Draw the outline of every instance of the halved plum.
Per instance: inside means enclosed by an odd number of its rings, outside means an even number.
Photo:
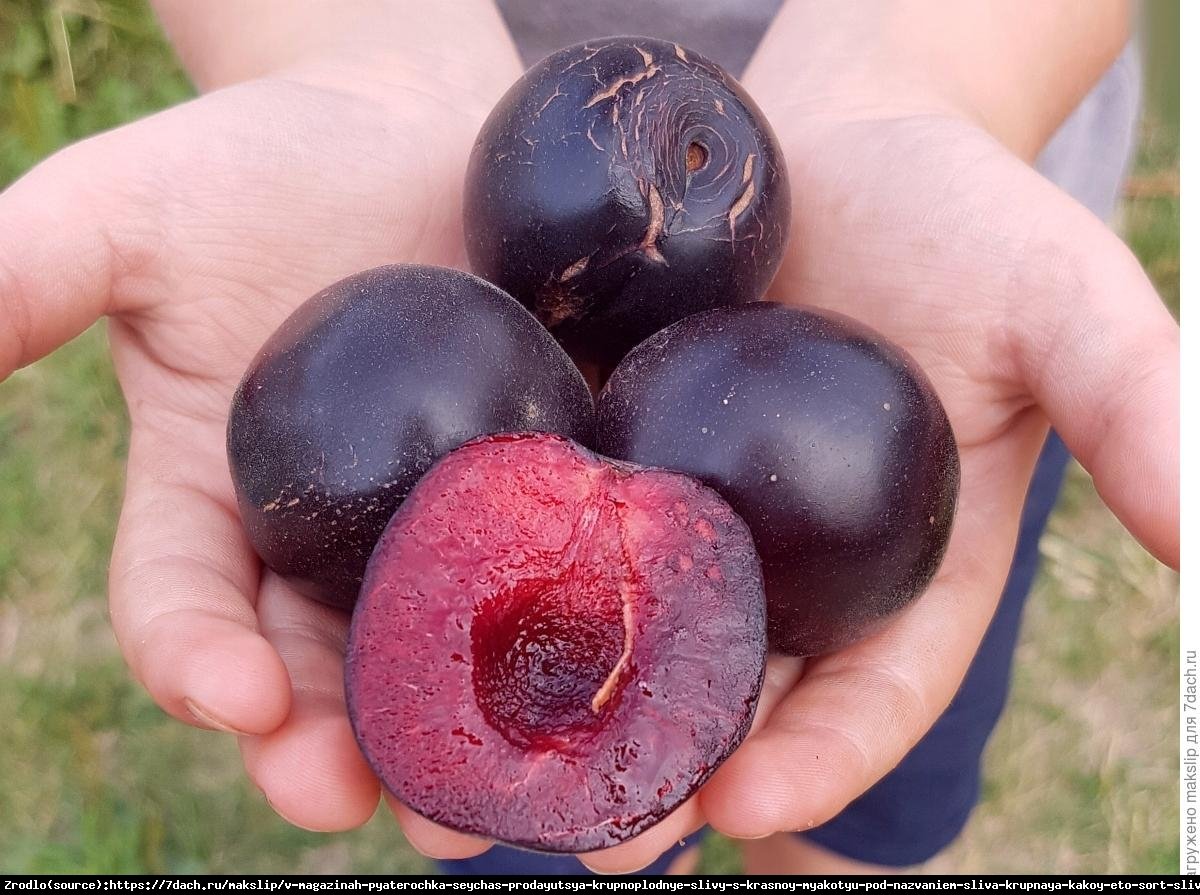
[[[764,597],[759,561],[745,524],[714,492],[682,474],[609,461],[558,435],[486,435],[448,454],[423,477],[390,522],[368,566],[352,625],[347,660],[347,701],[359,745],[386,788],[417,812],[446,827],[542,851],[583,852],[615,845],[660,821],[698,788],[746,736],[762,685],[766,646]]]

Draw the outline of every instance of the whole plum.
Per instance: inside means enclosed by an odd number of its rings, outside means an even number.
[[[437,458],[475,436],[503,431],[532,430],[563,434],[587,443],[592,436],[593,408],[590,393],[577,367],[531,315],[503,291],[467,273],[441,268],[399,265],[367,270],[327,287],[296,310],[261,348],[233,397],[228,430],[228,453],[240,512],[252,544],[266,564],[314,598],[345,608],[354,604],[369,556],[385,525],[413,485]]]
[[[762,561],[768,612],[768,634],[772,650],[799,655],[819,654],[844,646],[866,635],[924,591],[940,564],[951,530],[959,484],[959,460],[953,430],[934,389],[911,356],[869,328],[845,316],[765,302],[714,310],[685,319],[641,343],[617,368],[598,399],[597,436],[599,450],[614,458],[677,470],[696,477],[722,495],[749,526]]]
[[[556,52],[531,68],[503,97],[484,124],[471,154],[465,185],[465,234],[472,269],[525,303],[576,357],[609,369],[634,345],[663,327],[696,311],[761,298],[780,264],[790,221],[790,199],[783,157],[767,119],[740,85],[718,65],[680,45],[642,37],[615,37],[585,43]]]

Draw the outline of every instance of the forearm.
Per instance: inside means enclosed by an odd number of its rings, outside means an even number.
[[[494,91],[496,83],[506,84],[515,76],[516,54],[493,0],[459,0],[431,3],[414,0],[159,0],[151,0],[159,18],[185,66],[201,90],[209,90],[317,59],[340,57],[393,76],[441,79],[467,90]]]
[[[828,114],[834,109],[849,114],[881,111],[892,114],[949,110],[972,117],[1018,155],[1030,160],[1111,63],[1129,37],[1131,10],[1130,0],[967,0],[950,4],[941,0],[867,0],[850,4],[832,4],[811,0],[789,0],[768,32],[746,76],[754,94],[763,93],[764,106],[781,105],[792,111]]]

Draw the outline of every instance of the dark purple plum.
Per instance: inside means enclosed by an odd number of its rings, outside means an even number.
[[[959,484],[959,460],[952,428],[932,385],[907,353],[864,325],[841,315],[760,302],[706,312],[683,320],[641,343],[617,368],[598,399],[597,438],[599,451],[616,458],[686,472],[718,491],[749,525],[762,560],[768,605],[768,635],[773,651],[811,656],[842,647],[866,635],[924,591],[939,566],[951,531]]]
[[[390,522],[370,562],[351,628],[345,675],[350,718],[363,753],[389,791],[423,816],[450,828],[544,851],[585,852],[618,844],[663,819],[701,786],[747,734],[762,686],[766,655],[765,608],[758,557],[745,525],[717,494],[682,474],[610,461],[557,436],[510,434],[482,437],[448,454],[425,475]]]
[[[472,151],[465,183],[464,231],[473,271],[504,288],[531,309],[576,357],[610,368],[635,344],[668,324],[700,310],[761,298],[779,266],[790,223],[790,199],[783,155],[764,115],[729,73],[691,49],[651,38],[613,36],[564,49],[536,64],[506,93],[486,121]]]
[[[228,430],[228,452],[240,513],[253,546],[267,566],[287,578],[309,596],[343,608],[354,604],[368,558],[387,522],[419,477],[442,455],[477,435],[513,430],[545,430],[588,442],[593,430],[591,395],[577,368],[533,316],[501,290],[467,273],[441,268],[398,265],[364,271],[326,288],[297,309],[261,348],[233,397]]]

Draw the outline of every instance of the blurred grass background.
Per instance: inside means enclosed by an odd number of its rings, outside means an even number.
[[[105,618],[105,573],[121,492],[127,420],[98,327],[0,386],[0,718],[0,868],[8,872],[407,872],[425,868],[383,813],[361,831],[322,836],[294,829],[279,820],[243,776],[236,746],[228,737],[190,729],[164,716],[128,676]],[[964,837],[929,868],[944,871],[1175,873],[1177,869],[1177,577],[1144,554],[1100,503],[1085,472],[1074,468],[1042,546],[1045,563],[1027,612],[1011,706],[989,749],[984,799]],[[57,147],[189,97],[191,89],[142,0],[0,0],[0,188]],[[1148,99],[1141,151],[1122,206],[1125,234],[1173,311],[1179,313],[1178,0],[1148,0]],[[705,847],[704,869],[720,873],[740,870],[732,844],[713,839]]]

